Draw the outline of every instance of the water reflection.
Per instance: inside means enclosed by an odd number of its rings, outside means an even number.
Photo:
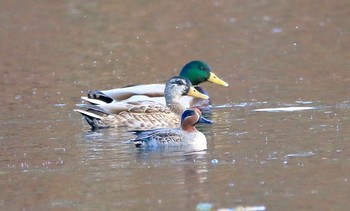
[[[90,169],[83,181],[88,186],[101,186],[102,181],[110,181],[110,187],[119,187],[116,189],[129,190],[116,197],[118,201],[124,201],[123,208],[126,203],[130,203],[134,206],[140,203],[140,201],[136,202],[132,199],[135,194],[144,194],[139,200],[144,203],[155,200],[153,196],[158,196],[157,200],[160,204],[167,203],[179,196],[183,201],[180,207],[184,208],[188,206],[186,201],[190,199],[189,203],[193,203],[191,199],[195,198],[207,198],[205,192],[201,191],[201,187],[207,180],[208,175],[206,151],[192,151],[187,148],[179,147],[151,149],[143,149],[135,148],[133,145],[121,143],[130,136],[124,133],[108,130],[103,130],[99,131],[87,131],[79,147],[83,147],[85,152],[82,158],[82,163]],[[166,186],[167,192],[161,189]],[[160,188],[153,188],[155,186]]]
[[[201,162],[199,161],[205,159],[206,150],[199,150],[199,151],[191,148],[185,147],[168,147],[166,148],[151,148],[137,149],[136,156],[135,154],[136,159],[140,162],[148,161],[151,162],[155,160],[164,159],[173,159],[177,161],[175,162]]]

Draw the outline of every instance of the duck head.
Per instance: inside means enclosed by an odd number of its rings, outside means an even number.
[[[195,126],[198,122],[199,123],[213,124],[213,121],[205,118],[202,115],[199,109],[195,108],[191,108],[193,109],[187,109],[182,113],[181,120],[181,126],[183,130],[190,131],[196,131]]]
[[[205,99],[209,99],[209,96],[203,94],[193,87],[190,81],[186,78],[181,77],[179,76],[175,76],[168,80],[166,84],[165,91],[165,96],[167,103],[170,102],[178,100],[184,95],[188,95],[193,97]]]
[[[197,60],[199,61],[192,61],[186,64],[181,71],[179,75],[180,76],[189,79],[193,85],[197,85],[204,82],[208,81],[222,86],[226,87],[230,86],[227,83],[214,74],[209,66],[209,65],[202,61]]]

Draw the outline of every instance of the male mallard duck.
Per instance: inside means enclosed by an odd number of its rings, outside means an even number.
[[[141,100],[151,100],[159,103],[166,104],[164,96],[164,92],[165,84],[148,84],[144,85],[139,85],[131,86],[109,90],[98,91],[98,90],[93,91],[89,91],[87,97],[83,97],[81,98],[93,104],[99,104],[97,105],[119,101],[128,101],[126,102]],[[196,89],[202,93],[207,94],[202,88],[197,85],[206,81],[213,82],[213,83],[227,87],[229,86],[226,82],[221,79],[214,74],[208,64],[202,61],[191,61],[183,67],[179,75],[180,76],[189,79]],[[204,107],[209,105],[209,100],[205,100],[193,98],[193,97],[186,96],[181,99],[181,103],[185,108],[196,107]]]
[[[207,143],[205,135],[196,129],[195,126],[198,123],[207,123],[212,124],[212,121],[204,118],[201,114],[200,110],[196,108],[192,108],[184,111],[181,118],[181,128],[163,128],[151,130],[143,131],[135,131],[137,136],[137,137],[124,143],[134,143],[138,147],[149,147],[153,148],[164,146],[191,146],[199,150],[199,149],[203,150],[207,148]]]
[[[136,129],[148,129],[164,127],[177,127],[180,122],[180,116],[185,109],[179,102],[181,96],[188,95],[200,98],[207,99],[209,97],[199,92],[191,86],[191,83],[188,79],[176,76],[168,80],[164,91],[166,102],[166,106],[152,101],[118,102],[100,105],[81,105],[86,110],[76,109],[74,111],[81,113],[85,118],[92,128],[98,128],[121,127],[119,126],[130,127]]]

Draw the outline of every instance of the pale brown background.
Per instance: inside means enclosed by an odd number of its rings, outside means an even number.
[[[174,2],[162,1],[68,0],[64,1],[50,0],[2,0],[0,8],[0,70],[1,76],[0,125],[0,210],[19,210],[75,209],[84,210],[194,210],[199,203],[212,203],[215,209],[241,206],[264,206],[269,210],[347,210],[350,204],[350,127],[349,96],[350,2],[345,0],[296,1],[278,0],[257,1],[253,0],[179,1]],[[134,147],[120,143],[133,136],[122,131],[110,130],[91,132],[85,122],[72,110],[88,89],[106,89],[139,83],[162,82],[177,74],[184,64],[192,59],[200,59],[209,63],[215,73],[231,84],[229,88],[220,87],[207,83],[203,85],[210,93],[213,103],[212,113],[207,116],[215,121],[214,125],[202,128],[208,139],[208,151],[204,154],[185,157],[181,153],[167,152],[139,152]],[[254,112],[258,108],[270,108],[309,105],[313,110],[290,112]]]

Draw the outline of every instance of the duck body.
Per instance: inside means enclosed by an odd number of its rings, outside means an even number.
[[[87,97],[82,97],[82,99],[91,103],[100,105],[103,104],[124,101],[128,102],[132,101],[147,100],[152,100],[154,98],[160,98],[163,100],[153,100],[160,103],[165,104],[164,92],[166,84],[146,84],[144,85],[136,85],[108,90],[103,90],[101,91],[97,90],[89,91]]]
[[[126,127],[136,129],[147,129],[167,127],[177,127],[180,121],[180,118],[178,114],[174,112],[168,107],[162,104],[156,103],[152,101],[137,101],[135,102],[120,102],[108,104],[100,105],[84,105],[80,106],[85,110],[79,109],[74,110],[83,115],[88,124],[94,129],[112,128],[119,127]]]
[[[89,91],[89,97],[82,97],[83,100],[88,102],[94,105],[102,105],[110,103],[125,102],[150,101],[152,101],[166,106],[166,101],[164,95],[165,84],[149,84],[147,85],[138,85],[130,87],[113,89],[114,90],[98,91]],[[179,100],[180,104],[185,108],[198,107],[200,108],[205,107],[211,104],[210,99],[194,98],[195,97],[184,95]],[[198,86],[193,86],[196,90],[208,96],[208,93],[202,88]],[[162,94],[160,94],[159,90],[163,90]],[[120,99],[118,101],[113,99]]]
[[[87,104],[81,105],[81,109],[75,109],[75,111],[81,113],[85,118],[89,125],[93,128],[127,127],[135,129],[149,129],[167,127],[178,127],[180,121],[180,117],[185,108],[178,102],[182,95],[189,95],[201,98],[208,99],[208,96],[200,93],[191,86],[191,82],[187,79],[177,76],[176,76],[169,79],[164,90],[165,95],[166,105],[147,100],[143,101],[125,101],[95,105],[89,105]]]
[[[198,123],[207,123],[212,124],[212,121],[204,118],[198,108],[192,108],[184,111],[181,117],[181,128],[162,128],[153,130],[141,131],[136,131],[137,137],[126,142],[129,143],[134,143],[136,147],[142,148],[143,147],[153,148],[166,147],[184,147],[190,146],[196,149],[206,149],[207,145],[207,141],[205,135],[196,129],[195,126]]]
[[[138,137],[132,140],[136,147],[148,147],[152,148],[167,147],[195,146],[197,148],[205,148],[207,144],[206,138],[203,133],[198,131],[194,132],[195,131],[188,132],[183,130],[179,128],[160,128],[158,129],[138,132]]]
[[[98,91],[99,90],[89,91],[87,97],[83,97],[81,98],[93,104],[103,104],[115,102],[126,101],[136,101],[141,99],[143,100],[147,99],[148,100],[157,102],[165,105],[164,92],[165,84],[148,84],[144,85],[138,85],[115,89]],[[227,87],[229,86],[227,83],[212,73],[210,68],[205,62],[201,61],[191,61],[183,67],[179,75],[180,76],[189,79],[193,86],[195,86],[200,92],[205,93],[204,89],[200,88],[198,84],[208,81]],[[209,105],[210,101],[207,99],[203,100],[199,100],[192,97],[184,97],[180,102],[185,108],[196,107],[204,107]]]

